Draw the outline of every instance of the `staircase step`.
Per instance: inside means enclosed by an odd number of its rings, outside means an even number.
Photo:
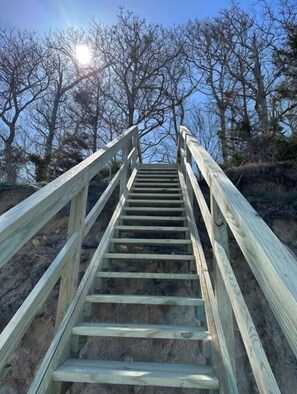
[[[147,279],[168,280],[198,280],[198,274],[186,274],[164,273],[159,273],[137,272],[111,272],[99,271],[101,272],[97,272],[96,276],[102,278],[110,278],[141,279]]]
[[[106,253],[103,258],[114,259],[126,259],[133,260],[131,259],[144,260],[172,260],[177,261],[175,260],[184,261],[193,260],[195,259],[193,255],[191,254],[187,255],[167,254],[158,254],[138,253]]]
[[[59,381],[70,382],[93,383],[118,384],[139,385],[164,386],[172,387],[217,389],[219,385],[218,379],[210,366],[200,365],[170,364],[139,362],[111,361],[73,359],[69,359],[53,373],[53,381]]]
[[[184,204],[184,201],[182,200],[167,200],[149,199],[127,199],[126,202],[130,204],[133,203],[150,205],[150,206],[154,204],[155,206],[155,203],[158,207],[160,204],[173,205],[177,205]]]
[[[160,184],[161,183],[165,186],[173,184],[178,184],[179,186],[179,182],[178,178],[172,177],[161,177],[163,178],[157,177],[151,177],[153,178],[142,176],[144,177],[136,177],[135,179],[135,183],[142,183],[146,185]]]
[[[141,197],[151,197],[166,198],[170,197],[171,198],[180,198],[183,196],[182,193],[175,193],[177,194],[169,193],[162,193],[164,194],[158,193],[137,193],[131,192],[133,193],[129,193],[129,198],[132,197],[136,197],[134,198]]]
[[[177,175],[177,171],[175,168],[174,170],[168,169],[160,169],[158,170],[138,170],[137,174],[151,174],[153,175],[158,174],[162,174],[166,175],[169,174],[173,174]]]
[[[159,187],[162,188],[166,187],[175,188],[173,187],[179,188],[179,185],[181,185],[177,182],[171,182],[167,184],[164,184],[164,182],[155,182],[148,184],[152,186],[152,187],[159,188]],[[134,186],[141,187],[146,187],[149,185],[147,184],[149,183],[140,181],[142,182],[135,181]]]
[[[200,340],[209,340],[210,338],[209,332],[202,327],[198,327],[161,325],[139,324],[121,324],[107,323],[87,322],[83,322],[72,329],[72,335],[89,336],[116,337],[135,338],[173,339]]]
[[[149,192],[160,193],[169,192],[176,193],[180,192],[180,188],[176,187],[168,188],[164,188],[146,187],[142,187],[134,186],[132,190],[136,193],[145,192]]]
[[[124,207],[123,210],[128,211],[151,212],[150,213],[156,212],[154,213],[178,212],[184,212],[185,210],[184,208],[178,207],[179,208],[171,207],[172,208],[164,207]]]
[[[189,228],[187,227],[182,227],[162,226],[138,226],[122,225],[118,225],[114,227],[116,230],[127,231],[140,231],[147,232],[145,231],[156,232],[185,232],[189,230]]]
[[[167,183],[177,182],[179,181],[178,177],[175,176],[165,175],[160,176],[156,175],[140,175],[142,176],[138,176],[135,178],[135,182],[164,182],[164,184]]]
[[[157,217],[149,216],[131,215],[124,215],[120,216],[120,219],[127,220],[140,220],[147,221],[145,220],[152,221],[186,221],[187,219],[186,217],[178,216],[155,216]]]
[[[150,239],[140,238],[142,239],[136,238],[112,238],[109,242],[120,244],[131,244],[152,245],[156,245],[154,244],[161,245],[169,245],[173,246],[178,245],[190,245],[192,240],[188,239]]]
[[[197,306],[204,305],[204,300],[199,298],[187,297],[163,296],[156,296],[144,295],[140,296],[138,295],[119,295],[93,294],[86,296],[86,302],[97,303],[105,303],[128,304],[156,305],[169,305],[192,306]]]

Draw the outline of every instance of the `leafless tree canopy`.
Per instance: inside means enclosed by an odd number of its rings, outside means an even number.
[[[215,18],[204,20],[193,19],[181,26],[167,28],[147,21],[124,9],[120,9],[116,23],[110,27],[93,20],[85,31],[72,28],[65,31],[51,31],[43,35],[10,29],[0,30],[0,180],[14,184],[18,179],[39,181],[50,180],[98,149],[131,125],[138,123],[145,161],[170,161],[174,159],[177,131],[181,123],[187,125],[211,154],[226,165],[254,161],[297,160],[297,10],[293,1],[282,0],[277,10],[264,1],[248,13],[236,5],[221,11]],[[77,45],[87,45],[91,54],[90,63],[82,64],[76,56]]]

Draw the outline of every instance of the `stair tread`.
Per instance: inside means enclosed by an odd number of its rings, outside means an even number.
[[[136,192],[142,191],[146,191],[163,192],[169,191],[171,192],[175,191],[178,192],[180,191],[180,188],[178,187],[159,187],[161,188],[153,187],[142,187],[144,186],[138,187],[140,186],[135,185],[132,190]]]
[[[129,197],[133,196],[138,197],[142,196],[149,197],[182,197],[183,195],[184,194],[180,193],[175,194],[171,193],[137,193],[131,192],[133,193],[129,193]]]
[[[210,339],[209,333],[204,327],[192,326],[186,326],[164,325],[153,324],[113,323],[83,322],[72,328],[72,335],[95,336],[124,337],[145,338],[174,339],[201,340],[206,340]]]
[[[187,227],[183,227],[163,226],[139,226],[133,225],[135,226],[125,225],[118,225],[114,227],[119,230],[129,230],[148,231],[157,231],[164,232],[168,231],[179,232],[187,231],[190,229]]]
[[[97,360],[69,359],[56,370],[53,374],[53,381],[60,381],[90,383],[124,384],[139,385],[150,385],[174,387],[201,388],[218,388],[219,382],[212,367],[204,365],[171,364],[140,362],[110,361]]]
[[[122,215],[121,214],[120,219],[129,220],[142,220],[161,221],[186,221],[187,219],[186,217],[182,216],[162,216],[158,217],[139,215]]]
[[[204,305],[204,300],[200,298],[188,297],[164,296],[140,295],[125,295],[115,294],[109,295],[103,294],[93,294],[86,296],[86,302],[103,303],[110,303],[133,304],[156,305],[183,305],[187,306],[194,305]]]
[[[154,279],[161,279],[184,280],[198,280],[198,274],[186,274],[164,273],[159,273],[139,272],[135,272],[119,271],[113,272],[115,271],[99,271],[101,272],[97,272],[96,276],[98,277],[105,278],[131,278]]]
[[[129,203],[148,203],[152,204],[153,203],[161,204],[159,203],[166,204],[184,204],[184,201],[182,200],[167,200],[149,199],[129,199],[129,197],[126,201]]]
[[[185,209],[180,207],[174,208],[176,207],[167,208],[169,207],[125,207],[122,209],[129,211],[133,211],[158,212],[169,212],[173,211],[177,212],[181,212],[185,211]]]
[[[188,239],[156,239],[136,238],[111,238],[110,242],[114,243],[125,244],[135,244],[152,245],[156,244],[165,245],[169,245],[173,246],[178,245],[190,245],[192,240]]]
[[[164,184],[163,182],[159,182],[149,183],[141,181],[140,182],[136,181],[134,182],[134,186],[142,186],[146,187],[146,186],[150,185],[154,187],[160,186],[160,188],[162,188],[166,187],[166,188],[170,187],[172,188],[180,186],[179,182],[172,182]]]
[[[103,258],[118,259],[129,259],[150,260],[194,260],[194,255],[190,254],[185,255],[171,254],[166,254],[144,253],[119,253],[114,252],[110,253],[106,253]]]

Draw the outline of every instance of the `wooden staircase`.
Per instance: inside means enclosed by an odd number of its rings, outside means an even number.
[[[198,281],[185,206],[185,197],[181,189],[177,167],[173,165],[142,165],[138,169],[132,188],[123,207],[109,243],[109,251],[103,255],[104,269],[97,271],[97,292],[88,294],[85,298],[85,303],[89,304],[88,309],[95,304],[120,304],[151,305],[162,309],[162,306],[183,306],[200,310],[197,315],[204,316],[204,300],[196,296],[151,295],[150,286],[153,280],[157,280],[161,290],[163,281],[186,281],[190,290],[195,286],[189,286],[189,282]],[[97,383],[178,387],[189,388],[217,389],[219,385],[218,379],[211,365],[183,364],[177,361],[170,363],[145,362],[139,360],[131,362],[121,361],[78,359],[67,360],[54,371],[53,381],[66,382]],[[73,327],[72,332],[73,336],[96,337],[145,338],[149,341],[153,339],[209,342],[210,336],[204,321],[195,321],[193,313],[193,326],[156,324],[144,324],[131,322],[128,315],[125,323],[90,321],[86,319]],[[138,280],[146,282],[141,286],[138,281],[135,291],[140,287],[144,293],[140,295],[123,294],[119,292],[106,295],[103,280]],[[137,249],[137,253],[129,253],[131,247]],[[154,272],[156,265],[162,266]],[[128,270],[122,271],[123,267],[128,266]],[[97,314],[100,319],[100,306]]]
[[[259,393],[281,393],[229,259],[229,233],[233,236],[260,288],[294,354],[297,355],[297,262],[293,255],[274,234],[226,176],[221,169],[187,129],[181,125],[178,137],[176,164],[143,165],[137,126],[133,126],[94,154],[11,209],[0,217],[0,268],[10,263],[20,248],[28,242],[62,209],[70,203],[67,236],[59,252],[40,277],[13,317],[0,334],[0,373],[9,365],[16,349],[36,316],[49,298],[59,292],[56,308],[55,333],[39,366],[35,366],[24,390],[30,394],[80,393],[92,387],[89,383],[101,385],[94,392],[103,392],[104,384],[111,385],[113,393],[139,393],[139,386],[155,386],[143,388],[143,392],[177,393],[206,391],[223,394],[250,394],[252,385],[250,369],[237,371],[236,359],[244,349]],[[118,191],[118,203],[94,253],[80,278],[83,241],[97,221],[112,195]],[[101,170],[112,164],[115,157],[121,157],[121,165],[93,206],[87,212],[89,184]],[[193,210],[194,202],[199,206],[199,221],[205,228],[212,256],[206,261]],[[201,193],[195,165],[208,188],[207,193]],[[245,387],[240,386],[244,374]]]

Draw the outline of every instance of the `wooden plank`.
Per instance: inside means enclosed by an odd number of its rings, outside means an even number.
[[[84,236],[86,236],[95,222],[105,206],[106,203],[110,197],[122,176],[123,173],[127,168],[132,159],[136,156],[136,151],[134,147],[133,150],[129,153],[126,163],[122,164],[119,170],[109,184],[99,199],[91,210],[88,214],[85,219],[85,227]]]
[[[71,261],[69,261],[62,273],[61,276],[57,309],[56,315],[55,328],[58,327],[71,300],[76,290],[77,286],[81,253],[81,247],[84,234],[84,225],[88,193],[88,183],[84,188],[79,191],[73,198],[71,202],[70,214],[68,222],[68,238],[72,236],[74,233],[78,233],[79,237],[77,241],[75,252]]]
[[[131,142],[125,145],[122,149],[122,163],[121,167],[125,165],[125,167],[123,171],[122,170],[122,175],[120,179],[120,191],[119,193],[120,197],[123,193],[128,179],[128,167],[127,162],[129,151],[131,150],[132,146],[132,140]],[[138,148],[134,147],[135,151],[137,151],[137,149]]]
[[[36,315],[59,279],[62,271],[65,265],[74,253],[76,243],[79,237],[79,234],[73,234],[68,240],[49,267],[37,283],[0,335],[0,374],[14,350],[18,345]]]
[[[225,251],[219,243],[215,240],[214,247],[214,251],[217,263],[223,278],[234,312],[240,332],[251,366],[260,393],[280,393],[280,390],[278,386],[263,348],[261,341],[259,337],[237,281],[227,255]]]
[[[208,366],[200,365],[170,364],[133,362],[108,361],[94,360],[75,360],[70,359],[54,372],[54,380],[87,383],[99,383],[118,384],[160,386],[192,388],[218,388],[218,380],[212,368]]]
[[[134,169],[129,179],[126,192],[121,198],[94,254],[79,285],[78,289],[58,329],[38,370],[29,389],[28,394],[40,394],[44,393],[55,392],[53,385],[52,376],[53,370],[59,366],[62,362],[66,360],[70,352],[72,329],[73,325],[78,323],[78,321],[82,316],[83,309],[85,302],[85,297],[92,286],[97,271],[101,269],[104,261],[103,256],[108,247],[110,238],[115,224],[120,214],[122,208],[125,203],[126,197],[134,181],[137,171],[138,170]]]
[[[195,220],[191,204],[190,203],[184,178],[180,168],[179,177],[184,197],[187,215],[189,218],[189,227],[193,248],[193,252],[196,259],[196,264],[202,296],[205,302],[205,307],[208,329],[213,339],[211,342],[211,347],[213,356],[213,362],[215,370],[218,375],[220,382],[220,389],[223,393],[234,394],[239,394],[239,393],[230,358],[227,348],[215,298],[209,273],[201,242]]]
[[[182,127],[181,134],[191,134],[187,139],[190,151],[207,183],[212,186],[212,192],[236,240],[255,276],[295,355],[297,355],[297,261],[282,243],[226,176],[220,168],[186,128]]]
[[[190,180],[192,188],[198,203],[203,218],[209,237],[210,239],[212,235],[211,215],[208,207],[197,180],[197,179],[192,169],[188,163],[185,163],[186,170]]]
[[[153,222],[158,221],[186,221],[187,219],[186,217],[182,216],[155,216],[127,215],[122,215],[121,214],[120,219],[125,220],[130,220],[145,221],[149,221]]]
[[[167,174],[168,175],[154,174],[139,174],[136,179],[136,181],[147,182],[151,181],[156,182],[156,181],[161,182],[165,182],[167,181],[171,183],[171,182],[175,182],[178,181],[177,175],[173,175]]]
[[[214,288],[217,305],[224,334],[234,373],[236,376],[235,353],[234,325],[233,320],[233,312],[227,291],[226,290],[224,281],[217,263],[215,255],[213,250],[214,270]],[[211,240],[212,246],[216,240],[224,249],[227,255],[229,255],[228,228],[227,224],[212,194],[211,195],[210,199],[211,201],[212,234]]]
[[[137,167],[141,170],[142,169],[151,169],[149,168],[156,169],[173,169],[177,170],[176,164],[174,163],[163,163],[159,164],[155,163],[156,164],[148,163],[144,163],[138,166],[140,167]]]
[[[137,149],[138,153],[139,163],[142,164],[142,153],[140,141],[140,138],[138,130],[138,125],[137,128],[137,132],[135,133],[134,142],[133,140],[134,145]]]
[[[114,227],[116,228],[115,229],[123,231],[134,231],[148,232],[146,231],[153,232],[184,232],[188,231],[189,227],[182,227],[162,226],[136,226],[122,225],[118,225]]]
[[[164,199],[165,198],[178,198],[182,197],[182,194],[180,193],[175,193],[177,194],[171,193],[173,194],[169,193],[138,193],[132,192],[129,194],[129,198],[133,197],[137,198],[142,197],[156,197],[160,199],[160,198]]]
[[[164,185],[168,185],[173,184],[178,182],[178,178],[174,176],[175,177],[162,177],[138,176],[135,182],[144,184],[148,185],[152,184],[161,183]]]
[[[118,337],[131,338],[142,338],[165,339],[197,340],[210,340],[211,338],[208,331],[207,331],[202,327],[163,325],[139,324],[123,324],[88,322],[83,322],[72,329],[72,335],[89,336]]]
[[[199,279],[197,274],[186,274],[164,273],[159,273],[137,272],[104,272],[100,271],[102,272],[97,272],[96,276],[102,278],[117,278],[138,279],[136,278],[145,279],[170,280],[197,280]]]
[[[172,305],[185,306],[204,305],[204,300],[199,298],[187,297],[164,296],[138,295],[125,295],[121,294],[117,295],[105,295],[107,294],[100,295],[96,294],[86,295],[86,302],[99,303],[107,303],[128,304],[151,305]]]
[[[142,260],[159,260],[184,261],[193,260],[195,256],[191,255],[187,255],[167,254],[158,254],[152,253],[154,254],[144,253],[106,253],[103,258],[116,259],[126,259],[133,260],[131,259]]]
[[[0,267],[4,265],[25,243],[29,240],[62,208],[70,201],[77,192],[85,186],[87,182],[97,174],[108,162],[127,142],[135,132],[136,128],[133,126],[123,134],[71,169],[5,213],[0,218]]]
[[[158,207],[160,204],[173,205],[178,205],[183,204],[183,200],[161,200],[153,199],[149,200],[145,199],[127,199],[127,203],[131,204],[132,203],[153,204],[157,204]]]
[[[135,244],[152,245],[156,245],[154,244],[161,245],[175,246],[182,245],[187,245],[191,244],[191,240],[189,239],[159,239],[129,238],[111,238],[110,242],[114,243],[125,244]]]
[[[184,212],[185,208],[175,207],[167,208],[169,207],[124,207],[123,210],[126,211],[145,212],[156,213],[161,214],[159,213],[176,212]]]
[[[164,188],[164,185],[163,188],[147,187],[137,187],[136,185],[133,189],[133,191],[134,193],[147,192],[155,193],[158,192],[162,193],[167,192],[177,193],[181,190],[180,189],[176,187],[168,188]]]
[[[166,187],[175,188],[173,187],[179,188],[179,183],[177,182],[169,182],[169,183],[165,185],[164,182],[155,182],[151,184],[153,185],[152,186],[156,188],[162,188]],[[146,187],[148,186],[148,182],[139,182],[136,180],[134,184],[135,187]]]

